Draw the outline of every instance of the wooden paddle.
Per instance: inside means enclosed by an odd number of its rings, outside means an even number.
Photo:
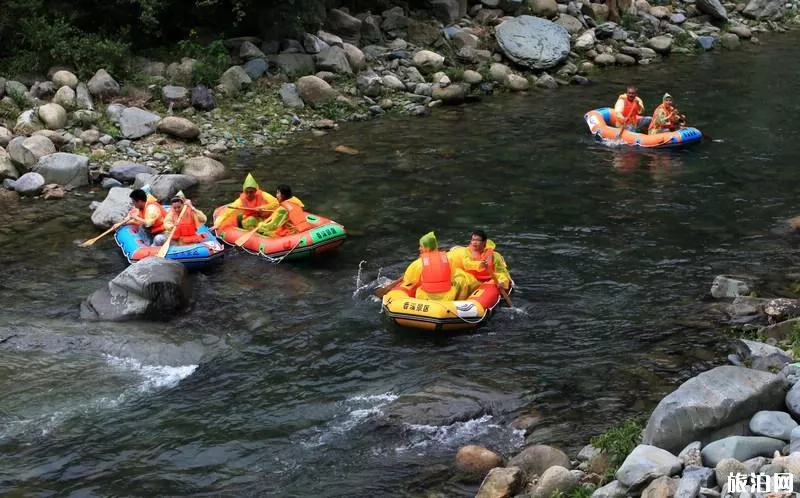
[[[235,210],[241,210],[254,211],[266,213],[272,213],[274,210],[259,207],[255,208],[250,208],[230,205],[226,205],[223,207]],[[215,223],[211,226],[211,230],[217,230],[222,223],[229,218],[230,214],[231,213],[227,213],[220,216]]]
[[[374,291],[374,295],[381,298],[397,285],[403,281],[403,275],[397,279],[382,287],[378,288]]]
[[[258,225],[257,227],[253,229],[249,232],[247,234],[243,235],[235,241],[235,245],[238,247],[242,247],[255,233],[258,229]]]
[[[506,291],[499,283],[494,275],[492,275],[492,278],[495,284],[497,285],[500,292],[505,301],[509,307],[513,307],[512,301],[510,299]]]
[[[165,258],[168,252],[170,244],[175,233],[179,223],[183,216],[188,206],[184,204],[182,209],[176,220],[173,228],[171,231],[169,236],[157,254],[157,257]]]
[[[94,238],[88,240],[84,242],[79,245],[81,247],[88,247],[95,244],[99,240],[108,234],[114,231],[118,228],[126,223],[131,219],[128,215],[124,219],[114,225],[106,231],[100,235]]]

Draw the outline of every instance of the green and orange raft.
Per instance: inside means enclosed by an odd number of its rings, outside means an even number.
[[[279,237],[269,237],[255,233],[240,247],[247,252],[261,256],[271,261],[289,261],[313,258],[336,249],[346,241],[347,234],[343,226],[327,218],[306,212],[306,221],[312,226],[308,230]],[[251,232],[238,226],[236,216],[230,216],[216,231],[217,237],[227,244],[234,245],[242,236],[246,236]],[[214,220],[225,210],[227,206],[221,206],[215,209],[213,216]]]

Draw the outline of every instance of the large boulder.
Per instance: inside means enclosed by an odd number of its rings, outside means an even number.
[[[505,498],[515,496],[521,489],[524,485],[524,476],[520,469],[516,467],[497,467],[492,469],[482,482],[475,498]]]
[[[728,21],[728,16],[725,8],[719,0],[697,0],[696,5],[701,12],[707,14],[713,18],[722,21]]]
[[[329,71],[338,74],[345,74],[349,75],[353,73],[352,69],[345,51],[342,47],[332,46],[324,49],[314,56],[317,69],[323,71]]]
[[[162,119],[158,125],[158,131],[172,136],[188,140],[196,139],[200,134],[200,130],[194,122],[186,118],[177,116],[169,116]]]
[[[78,86],[79,81],[76,75],[69,71],[65,70],[59,70],[53,74],[51,79],[54,84],[59,88],[66,86],[74,90]]]
[[[332,9],[329,13],[327,21],[327,25],[329,30],[339,36],[345,41],[354,45],[358,45],[360,40],[362,27],[362,21],[339,9]]]
[[[616,479],[627,488],[640,489],[656,478],[664,476],[671,476],[679,473],[682,467],[682,463],[680,459],[671,453],[660,448],[644,444],[640,444],[629,454],[615,474]]]
[[[44,136],[40,135],[35,135],[28,137],[16,137],[9,142],[7,150],[13,162],[27,169],[33,169],[38,163],[40,158],[56,152],[55,146],[51,140]]]
[[[181,191],[185,192],[196,185],[199,181],[194,177],[182,174],[173,174],[153,175],[145,173],[138,173],[136,177],[132,188],[141,188],[146,185],[149,185],[152,195],[163,202],[168,202],[177,192]]]
[[[85,156],[69,153],[58,152],[40,158],[36,167],[35,171],[41,174],[45,179],[47,183],[53,183],[67,187],[77,187],[84,186],[89,184],[89,159]]]
[[[125,138],[132,139],[136,139],[146,136],[155,132],[161,119],[161,117],[151,112],[135,107],[128,107],[123,110],[120,116],[120,131]]]
[[[732,436],[710,443],[702,449],[702,453],[703,463],[709,467],[716,467],[723,459],[732,458],[742,462],[758,456],[767,457],[773,456],[776,451],[781,451],[786,444],[783,440],[768,437],[758,436]]]
[[[119,85],[105,69],[99,69],[86,85],[90,94],[98,98],[102,99],[119,95],[120,89]]]
[[[77,109],[93,111],[94,107],[93,101],[89,90],[86,84],[82,83],[79,83],[76,90],[76,105]]]
[[[253,81],[242,66],[232,66],[221,75],[220,79],[220,83],[228,95],[235,95],[247,88]]]
[[[205,181],[212,182],[222,178],[225,174],[225,166],[220,162],[208,157],[200,156],[196,157],[185,159],[183,166],[182,174],[193,177],[202,182]]]
[[[124,184],[132,184],[136,179],[136,175],[142,173],[149,174],[153,174],[154,172],[152,168],[146,165],[127,161],[117,161],[113,163],[108,172],[109,176]]]
[[[42,122],[38,119],[38,115],[36,111],[31,109],[23,112],[18,116],[13,130],[15,135],[24,135],[28,136],[43,128]]]
[[[132,208],[132,203],[130,196],[132,189],[123,187],[114,187],[109,190],[105,199],[96,207],[91,216],[91,220],[94,225],[100,228],[106,229],[122,220]]]
[[[81,303],[81,318],[85,320],[120,321],[142,318],[160,319],[170,317],[186,309],[191,301],[191,290],[186,267],[181,263],[157,257],[150,257],[134,263],[109,282],[107,286],[96,291]]]
[[[267,57],[270,68],[274,68],[281,73],[286,75],[291,78],[314,74],[316,69],[313,55],[297,53],[281,53],[283,54],[271,55]]]
[[[501,467],[503,462],[501,457],[492,451],[482,446],[474,445],[468,445],[460,448],[457,453],[455,459],[455,467],[461,472],[470,477],[481,479],[486,476],[491,469],[497,467]]]
[[[19,195],[26,196],[35,196],[41,193],[46,183],[43,177],[39,173],[33,172],[29,172],[24,174],[14,182],[14,189]]]
[[[557,448],[550,446],[537,444],[527,447],[508,462],[509,466],[518,466],[529,479],[535,475],[541,476],[549,467],[560,466],[566,468],[571,468],[570,459],[564,452]]]
[[[652,413],[645,429],[643,443],[676,452],[695,440],[706,441],[715,431],[749,419],[757,412],[763,410],[779,409],[783,406],[786,393],[786,384],[782,378],[771,373],[733,366],[720,366],[692,378],[661,400]]]
[[[61,129],[65,127],[67,123],[67,112],[62,106],[56,103],[48,103],[38,108],[38,116],[48,129],[53,130]]]
[[[336,100],[336,92],[327,82],[316,76],[309,75],[299,78],[296,84],[298,92],[304,103],[313,107],[317,107]]]
[[[76,102],[76,93],[71,87],[67,86],[61,86],[57,91],[52,101],[66,109],[71,109],[75,108]]]
[[[445,60],[443,56],[434,52],[427,50],[421,50],[414,54],[412,60],[415,67],[424,72],[430,73],[441,70]]]
[[[750,0],[742,12],[743,15],[750,18],[761,20],[779,20],[784,16],[786,3],[780,0]]]
[[[16,179],[19,177],[19,173],[13,164],[11,159],[8,153],[0,146],[0,181],[7,178]]]
[[[531,69],[541,70],[554,67],[566,59],[570,51],[570,35],[564,27],[548,20],[532,16],[524,15],[504,22],[496,28],[496,39],[500,48],[507,57],[516,63]]]

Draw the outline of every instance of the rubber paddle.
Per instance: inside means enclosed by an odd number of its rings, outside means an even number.
[[[131,218],[127,217],[121,221],[114,225],[106,231],[100,235],[84,242],[79,245],[81,247],[88,247],[93,245],[99,240],[110,233],[114,231],[127,222]]]
[[[397,285],[403,281],[403,276],[382,287],[378,288],[374,291],[374,295],[381,298]]]
[[[161,258],[165,258],[169,250],[170,244],[177,229],[178,225],[184,214],[188,206],[184,205],[179,215],[175,222],[175,225],[171,231],[169,236],[158,252],[157,257]]]

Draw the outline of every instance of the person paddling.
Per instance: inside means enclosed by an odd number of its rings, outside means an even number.
[[[642,100],[638,95],[637,87],[629,86],[624,94],[619,95],[614,108],[615,120],[617,126],[634,132],[647,123],[639,121],[645,120],[649,121],[649,118],[642,118],[645,108]]]
[[[649,127],[648,134],[653,135],[660,133],[675,131],[684,125],[686,118],[675,108],[673,98],[669,93],[665,93],[662,98],[662,102],[655,110]]]

